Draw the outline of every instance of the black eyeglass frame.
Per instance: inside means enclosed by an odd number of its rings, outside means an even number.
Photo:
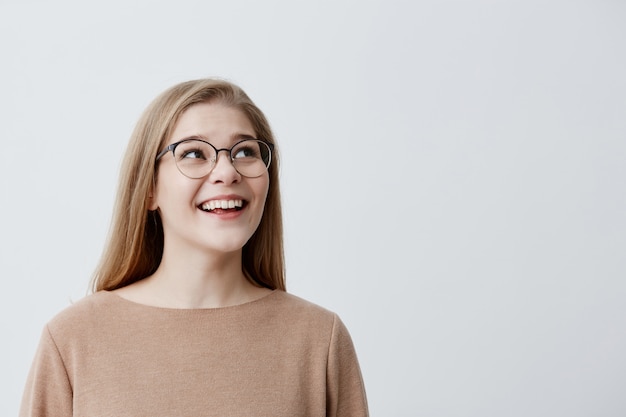
[[[269,155],[269,160],[266,166],[268,170],[273,158],[274,144],[264,140],[251,137],[245,138],[237,142],[230,148],[221,148],[219,149],[207,141],[199,138],[191,137],[192,138],[187,138],[171,144],[165,148],[156,156],[155,161],[157,162],[170,151],[175,158],[175,148],[182,143],[190,141],[199,141],[205,143],[215,150],[215,162],[216,164],[220,152],[224,151],[228,152],[229,158],[234,167],[235,160],[232,155],[232,150],[240,144],[246,141],[255,141],[260,142],[268,146],[270,152]]]

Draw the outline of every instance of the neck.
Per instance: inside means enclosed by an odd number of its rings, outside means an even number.
[[[231,306],[245,303],[259,298],[268,293],[269,290],[255,286],[246,278],[242,270],[242,250],[230,253],[187,252],[179,255],[165,251],[160,265],[154,274],[130,286],[121,289],[120,296],[145,304],[170,308],[215,308]]]

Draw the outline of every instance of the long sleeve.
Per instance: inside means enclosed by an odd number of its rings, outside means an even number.
[[[327,377],[327,417],[365,417],[369,415],[364,385],[354,346],[348,331],[339,318],[335,315],[329,349]]]
[[[72,389],[65,366],[55,343],[46,325],[43,331],[38,349],[29,373],[21,405],[20,417],[69,417],[73,415],[72,406]]]

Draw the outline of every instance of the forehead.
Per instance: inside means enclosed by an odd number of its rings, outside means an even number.
[[[206,139],[219,140],[227,140],[236,139],[242,136],[255,136],[255,131],[252,124],[247,116],[240,110],[234,107],[225,105],[218,102],[206,102],[192,105],[181,114],[172,131],[171,137],[171,141],[180,140],[192,136],[198,136]]]

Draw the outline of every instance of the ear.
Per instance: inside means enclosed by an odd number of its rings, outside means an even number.
[[[149,191],[148,192],[147,200],[148,206],[148,210],[153,211],[157,210],[158,209],[158,205],[155,193],[154,187],[151,187]]]

